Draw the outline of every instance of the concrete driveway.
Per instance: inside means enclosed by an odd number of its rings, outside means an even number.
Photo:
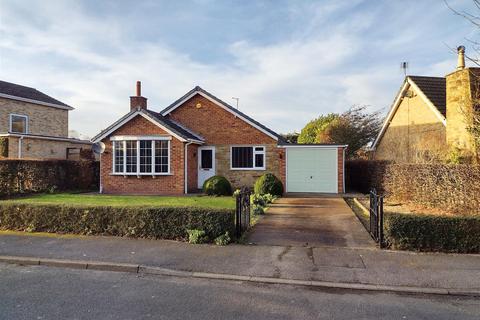
[[[372,247],[376,245],[363,226],[342,198],[326,197],[292,198],[288,197],[277,200],[270,207],[265,215],[253,228],[248,237],[249,242],[261,245],[304,246],[314,247],[319,246],[360,247]]]

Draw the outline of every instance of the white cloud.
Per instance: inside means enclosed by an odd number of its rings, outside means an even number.
[[[165,44],[162,39],[138,40],[128,30],[136,22],[129,17],[87,14],[84,8],[76,2],[23,2],[3,1],[0,12],[0,77],[7,81],[33,86],[75,107],[71,115],[70,127],[91,137],[130,109],[128,97],[134,93],[134,81],[143,80],[143,94],[149,98],[149,104],[159,110],[178,98],[195,85],[200,85],[222,99],[233,104],[232,96],[240,97],[240,109],[278,132],[298,130],[310,119],[322,113],[344,110],[353,104],[369,104],[376,108],[384,107],[389,104],[401,82],[396,62],[394,67],[388,62],[375,58],[372,66],[366,65],[370,55],[376,54],[369,47],[380,42],[366,38],[366,31],[379,22],[379,10],[350,12],[347,19],[340,19],[334,24],[327,18],[348,9],[347,4],[334,1],[306,6],[291,6],[290,19],[304,16],[304,28],[274,43],[264,44],[240,38],[226,47],[231,57],[230,63],[197,62],[189,51],[180,51]],[[395,49],[408,44],[412,36],[410,31],[403,34],[398,30],[389,41],[382,38],[382,47]],[[432,61],[431,71],[448,68],[448,62]],[[358,1],[349,5],[360,5]]]

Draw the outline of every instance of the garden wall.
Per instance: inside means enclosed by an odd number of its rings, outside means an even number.
[[[346,178],[347,186],[350,191],[355,191],[366,193],[373,187],[393,201],[408,202],[435,208],[446,209],[453,212],[463,214],[480,213],[480,166],[464,165],[424,164],[396,164],[385,161],[352,160],[346,162]]]
[[[0,197],[10,196],[29,193],[70,190],[98,190],[99,182],[99,164],[95,161],[48,160],[12,160],[6,159],[0,161]]]

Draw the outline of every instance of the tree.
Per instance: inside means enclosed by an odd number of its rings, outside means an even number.
[[[315,119],[311,121],[302,129],[300,134],[298,137],[298,143],[302,144],[315,143],[319,132],[323,130],[328,124],[339,116],[338,114],[331,113],[326,115],[322,115]]]
[[[297,132],[295,131],[291,133],[281,134],[284,139],[288,142],[290,143],[294,143],[294,144],[298,142],[298,138],[300,134]]]
[[[346,153],[348,158],[356,157],[359,151],[370,144],[377,136],[382,124],[381,114],[378,111],[370,113],[366,111],[366,106],[353,106],[347,111],[338,116],[322,128],[317,134],[315,141],[317,143],[326,143],[347,144],[348,146]]]

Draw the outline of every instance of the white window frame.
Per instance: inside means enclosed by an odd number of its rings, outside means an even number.
[[[266,147],[263,145],[234,145],[230,146],[230,170],[236,171],[238,170],[239,171],[244,170],[242,171],[248,170],[252,171],[253,170],[261,171],[262,170],[266,170]],[[233,165],[233,148],[236,147],[251,147],[252,149],[252,164],[253,166],[249,168],[234,168]],[[263,166],[261,167],[256,167],[255,164],[255,157],[258,153],[263,155]],[[257,148],[263,148],[263,151],[258,151],[254,150]]]
[[[153,176],[172,175],[171,170],[171,137],[149,136],[115,136],[110,139],[112,142],[112,170],[111,175],[132,176]],[[168,167],[167,172],[155,172],[155,151],[156,141],[167,141],[168,161],[167,163]],[[152,151],[151,172],[140,172],[140,141],[152,141],[151,147]],[[126,158],[127,154],[126,149],[126,141],[136,141],[136,172],[126,172]],[[123,142],[123,172],[115,172],[115,142],[119,142],[117,141]]]
[[[11,133],[24,134],[28,134],[29,132],[29,118],[27,115],[17,114],[9,114],[9,132]],[[12,121],[14,116],[24,118],[26,123],[25,128],[25,132],[14,132],[12,129]]]

